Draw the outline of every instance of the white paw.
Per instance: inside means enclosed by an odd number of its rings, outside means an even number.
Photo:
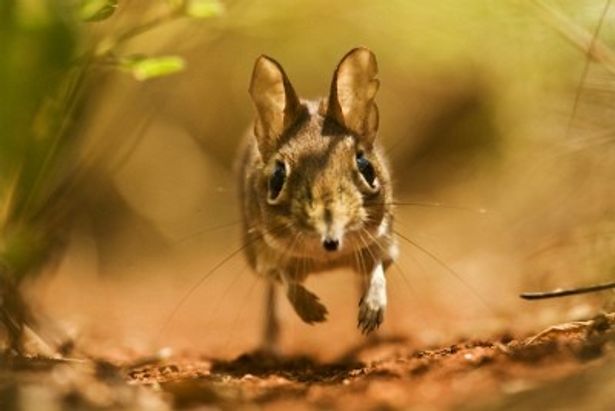
[[[377,329],[383,321],[384,313],[387,304],[386,285],[382,264],[378,264],[372,273],[369,287],[366,293],[360,301],[359,305],[358,322],[358,327],[363,334],[368,334]]]
[[[358,326],[362,333],[367,335],[378,328],[383,321],[386,304],[382,304],[380,301],[371,299],[367,296],[362,298],[359,305]]]

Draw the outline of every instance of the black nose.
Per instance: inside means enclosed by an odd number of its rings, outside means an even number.
[[[339,247],[339,240],[330,238],[325,238],[323,242],[323,247],[328,251],[333,252],[331,251],[336,251]]]

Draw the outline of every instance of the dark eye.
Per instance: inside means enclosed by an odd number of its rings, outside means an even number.
[[[272,174],[269,180],[269,193],[270,199],[275,200],[279,195],[282,189],[286,179],[286,169],[284,164],[280,161],[276,161],[274,169]]]
[[[359,171],[363,177],[370,187],[374,188],[375,176],[375,172],[373,167],[370,161],[366,158],[365,158],[363,153],[359,152],[356,157],[356,161],[357,167]]]

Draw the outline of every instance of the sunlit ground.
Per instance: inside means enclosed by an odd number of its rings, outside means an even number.
[[[420,350],[466,341],[513,335],[520,339],[558,322],[590,318],[611,304],[610,292],[534,303],[519,299],[518,293],[612,281],[615,246],[612,183],[615,168],[612,101],[615,60],[609,47],[615,42],[614,12],[601,3],[446,1],[431,6],[419,2],[317,1],[306,3],[229,1],[204,18],[164,18],[172,2],[121,2],[113,15],[102,21],[74,25],[75,55],[94,49],[106,58],[92,65],[79,94],[79,109],[63,127],[78,143],[57,160],[53,157],[39,182],[27,186],[45,198],[46,189],[78,176],[58,208],[69,212],[37,220],[34,231],[54,244],[66,242],[55,262],[24,281],[29,301],[75,342],[75,353],[125,364],[169,346],[175,355],[230,359],[257,348],[261,340],[264,293],[263,280],[253,274],[238,251],[241,246],[234,156],[253,119],[253,109],[247,90],[255,57],[265,53],[279,60],[302,98],[325,96],[337,61],[352,47],[366,45],[377,55],[381,85],[376,99],[380,112],[380,140],[390,159],[396,197],[395,226],[399,233],[400,259],[388,270],[389,306],[379,336],[405,338],[405,349]],[[283,355],[304,354],[329,362],[366,340],[356,328],[358,280],[344,270],[310,277],[306,283],[329,309],[329,321],[312,327],[301,322],[280,292]],[[0,158],[7,166],[0,168],[0,236],[7,225],[15,178],[47,145],[45,116],[38,114],[37,121],[11,122]],[[135,56],[173,56],[169,75],[140,82]],[[20,81],[21,65],[16,72],[4,72],[15,108],[42,99]],[[158,18],[145,33],[116,44],[108,40]],[[32,153],[14,142],[33,123]],[[31,48],[32,60],[46,54]],[[47,78],[33,69],[31,78]]]

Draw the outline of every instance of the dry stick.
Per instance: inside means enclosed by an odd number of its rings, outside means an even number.
[[[610,74],[615,74],[615,54],[598,39],[603,23],[610,6],[611,0],[606,1],[597,25],[592,35],[578,26],[561,12],[539,0],[533,1],[543,12],[543,17],[562,35],[585,53],[587,58],[577,88],[571,114],[565,136],[569,135],[579,102],[583,84],[587,75],[591,60],[601,63]],[[555,298],[601,291],[615,288],[615,282],[569,289],[562,289],[545,292],[530,292],[522,293],[519,297],[529,300]]]
[[[588,293],[602,291],[615,288],[615,281],[612,282],[594,285],[585,287],[581,287],[569,289],[559,289],[551,291],[543,292],[527,292],[520,294],[521,298],[529,300],[537,300],[542,299],[555,298]]]
[[[401,233],[395,229],[395,234],[406,241],[429,257],[448,272],[456,279],[462,284],[470,290],[474,295],[483,305],[488,310],[492,313],[495,313],[495,311],[487,301],[478,293],[476,289],[463,279],[459,273],[458,273],[449,266],[440,258],[435,254],[425,248]]]

